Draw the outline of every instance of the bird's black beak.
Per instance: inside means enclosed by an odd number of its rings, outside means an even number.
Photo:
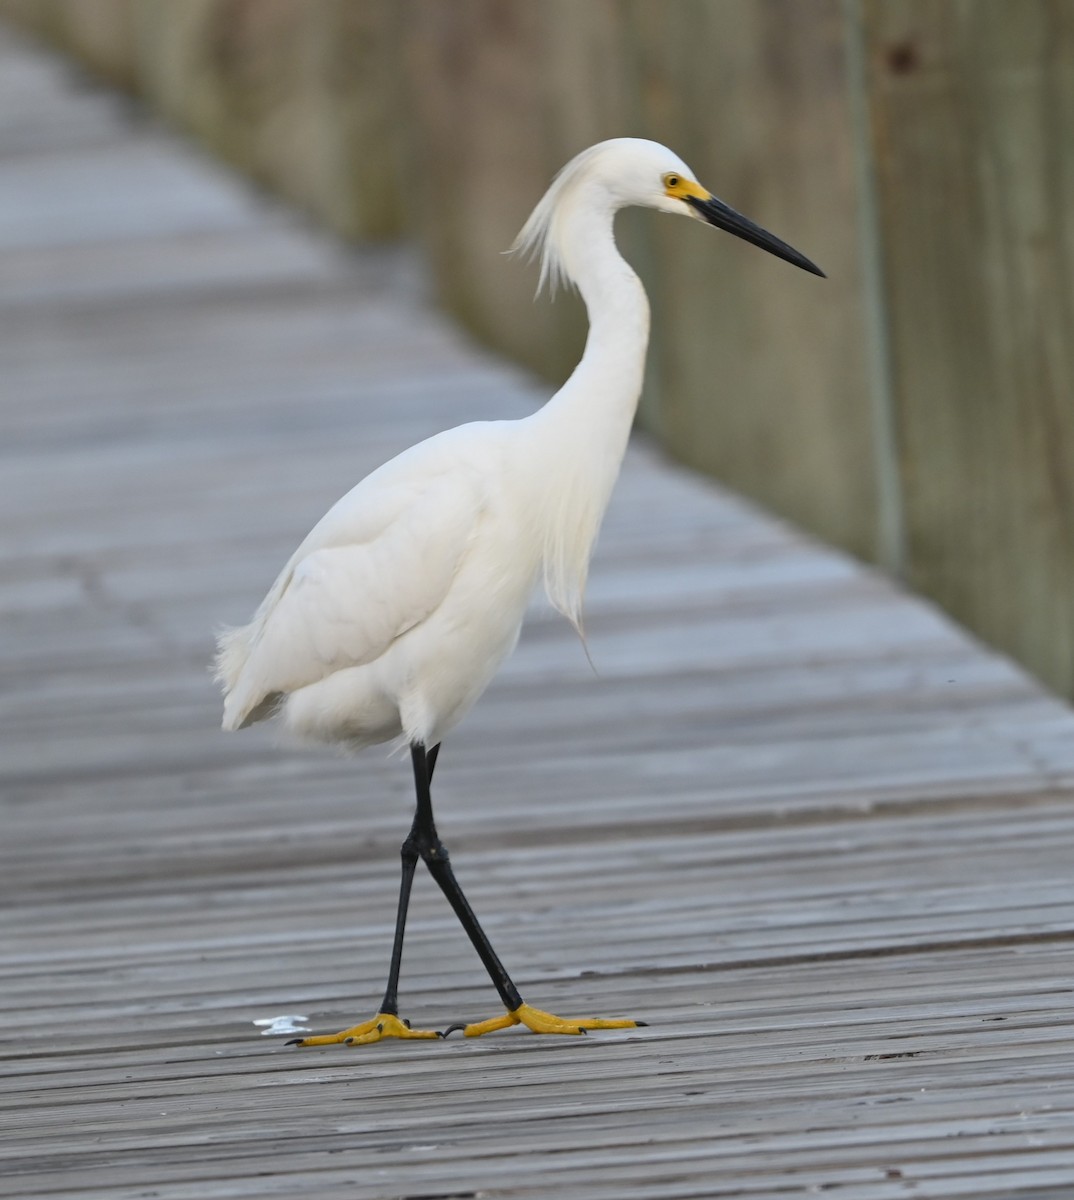
[[[756,224],[714,196],[700,197],[692,195],[682,197],[695,211],[699,217],[712,225],[735,235],[802,269],[821,277],[826,277],[824,272],[811,261],[792,247]]]

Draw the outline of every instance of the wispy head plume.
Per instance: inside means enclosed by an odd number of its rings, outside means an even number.
[[[508,252],[525,256],[528,261],[540,260],[540,272],[537,295],[546,287],[553,298],[559,286],[570,286],[572,281],[562,256],[559,234],[559,225],[571,194],[595,159],[604,150],[606,143],[600,143],[581,152],[560,170],[522,228]]]

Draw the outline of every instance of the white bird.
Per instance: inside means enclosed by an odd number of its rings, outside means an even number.
[[[248,625],[219,634],[216,672],[225,689],[224,730],[237,730],[279,712],[289,730],[309,738],[358,747],[400,739],[410,747],[417,797],[415,821],[402,849],[402,876],[393,951],[384,1001],[374,1018],[333,1035],[300,1039],[298,1045],[444,1036],[412,1028],[398,1016],[398,980],[411,882],[419,858],[425,862],[467,931],[504,1004],[506,1014],[460,1028],[471,1037],[519,1023],[541,1033],[579,1033],[588,1029],[634,1027],[634,1020],[563,1019],[525,1004],[465,899],[434,826],[430,784],[441,741],[467,713],[517,642],[528,599],[541,575],[551,604],[578,627],[590,556],[621,464],[641,390],[649,329],[649,307],[642,283],[617,250],[612,226],[616,211],[630,204],[695,217],[732,233],[814,274],[824,274],[809,260],[711,195],[678,156],[653,141],[620,137],[588,148],[562,168],[520,233],[513,248],[540,258],[542,284],[573,283],[584,298],[590,325],[583,357],[567,382],[544,407],[523,419],[471,423],[443,432],[405,451],[362,480],[320,520],[289,560]]]

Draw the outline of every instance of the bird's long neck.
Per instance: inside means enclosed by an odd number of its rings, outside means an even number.
[[[640,280],[618,251],[613,234],[614,208],[609,205],[580,204],[563,214],[556,232],[560,260],[585,301],[590,327],[583,357],[564,386],[542,409],[534,421],[555,473],[543,490],[542,518],[545,548],[544,563],[546,588],[552,603],[578,626],[589,558],[622,461],[641,392],[649,331],[649,305]]]
[[[583,356],[567,383],[546,407],[550,414],[568,421],[598,422],[610,433],[612,426],[625,426],[624,441],[633,420],[641,390],[649,332],[649,304],[639,278],[617,249],[613,233],[613,209],[592,206],[566,213],[559,232],[560,255],[567,272],[579,290],[586,305],[590,328]]]

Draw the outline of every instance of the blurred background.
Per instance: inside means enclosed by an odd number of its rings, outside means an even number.
[[[346,239],[411,239],[426,255],[440,302],[481,340],[558,383],[571,370],[585,333],[577,300],[533,304],[534,275],[501,255],[558,167],[583,146],[612,135],[650,136],[673,147],[711,190],[808,254],[829,272],[823,284],[728,237],[643,214],[623,214],[619,236],[653,298],[654,338],[641,422],[668,452],[903,580],[1067,696],[1074,696],[1074,5],[1067,0],[328,0],[0,0],[0,14],[45,37]]]

